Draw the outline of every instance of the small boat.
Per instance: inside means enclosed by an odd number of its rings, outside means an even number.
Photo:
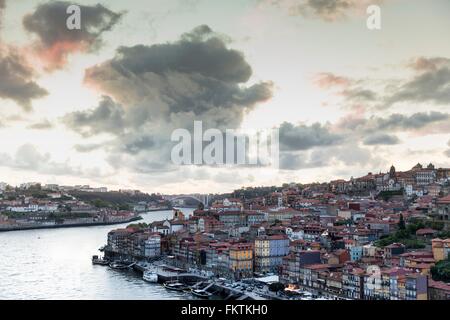
[[[212,295],[213,294],[209,292],[201,289],[192,289],[191,292],[194,296],[204,299],[209,299]]]
[[[178,292],[189,290],[189,287],[182,283],[178,282],[167,282],[163,284],[163,285],[166,289],[176,291],[180,291]]]
[[[110,264],[109,262],[109,267],[113,269],[120,270],[122,270],[130,268],[133,264],[129,264],[122,262],[111,262]]]
[[[109,265],[109,261],[107,259],[98,257],[99,256],[95,255],[92,258],[92,264],[96,265],[100,265],[104,266]]]
[[[145,270],[143,274],[143,280],[144,280],[151,283],[157,283],[158,281],[158,277],[157,273],[152,270]]]

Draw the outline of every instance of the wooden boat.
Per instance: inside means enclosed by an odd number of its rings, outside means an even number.
[[[134,265],[134,263],[130,263],[132,264],[125,262],[116,261],[114,262],[109,263],[109,267],[113,269],[120,270],[128,269]]]
[[[109,265],[109,261],[107,259],[101,258],[96,255],[95,254],[92,258],[92,263],[95,265],[100,265],[104,266]]]
[[[192,289],[191,292],[194,296],[204,299],[209,299],[212,295],[213,294],[209,292],[201,289]]]
[[[189,287],[182,283],[178,282],[167,282],[163,284],[163,285],[166,289],[174,291],[178,291],[181,292],[189,289]]]

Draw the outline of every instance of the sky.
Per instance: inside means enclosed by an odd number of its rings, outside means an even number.
[[[244,186],[277,185],[292,182],[306,183],[362,176],[370,172],[386,172],[393,163],[398,170],[408,170],[417,163],[433,163],[437,167],[450,167],[450,43],[448,39],[450,27],[450,2],[446,0],[253,0],[227,1],[206,0],[122,1],[118,0],[66,2],[62,1],[0,0],[0,180],[14,185],[32,181],[65,185],[87,184],[115,189],[134,189],[161,193],[228,192]],[[171,161],[173,131],[182,127],[192,132],[194,121],[202,121],[204,128],[255,130],[276,129],[279,133],[279,168],[242,166],[178,165]],[[370,30],[366,25],[368,5],[378,5],[381,10],[381,30]],[[76,3],[81,9],[81,30],[67,29],[68,7]]]

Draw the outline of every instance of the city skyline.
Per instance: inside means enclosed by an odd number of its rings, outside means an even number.
[[[65,28],[67,2],[29,1],[16,2],[0,0],[0,129],[3,145],[0,155],[0,180],[13,184],[30,181],[61,184],[106,186],[110,189],[132,189],[170,194],[232,191],[242,186],[277,185],[292,182],[322,182],[387,171],[392,164],[400,171],[408,170],[418,162],[426,165],[431,162],[437,167],[448,167],[450,160],[450,44],[441,37],[450,27],[448,1],[438,0],[432,2],[395,0],[374,1],[322,1],[322,6],[300,0],[223,2],[215,1],[135,1],[126,4],[121,1],[76,1],[81,7],[83,28],[75,33]],[[280,129],[280,171],[243,167],[175,166],[170,161],[170,134],[177,128],[191,129],[195,120],[203,121],[206,127],[221,129]],[[381,7],[381,30],[369,30],[366,26],[366,7],[375,3]]]

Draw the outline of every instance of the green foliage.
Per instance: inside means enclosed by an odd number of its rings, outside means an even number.
[[[436,265],[431,268],[431,273],[433,280],[446,282],[450,282],[450,259],[446,259],[448,260],[443,260],[436,263]]]
[[[111,206],[112,205],[108,202],[104,200],[100,199],[96,199],[91,202],[93,206],[94,205],[97,208],[107,208]]]
[[[437,237],[443,239],[445,239],[450,238],[450,231],[441,231],[437,233]]]
[[[349,225],[353,225],[354,223],[355,222],[351,219],[346,219],[348,220],[343,220],[337,221],[333,224],[336,226]]]
[[[121,204],[117,206],[118,210],[129,211],[132,209],[130,205],[125,203],[126,204]]]
[[[231,197],[236,198],[242,199],[243,198],[247,199],[261,197],[265,196],[269,194],[278,190],[279,188],[275,186],[270,186],[272,187],[249,187],[236,190],[231,194]]]
[[[379,199],[380,198],[384,200],[385,201],[387,201],[394,196],[404,195],[403,194],[403,190],[398,190],[400,191],[382,191],[378,194],[377,198]]]
[[[150,226],[146,223],[133,223],[135,224],[131,224],[127,226],[127,228],[144,229],[148,228]]]
[[[425,243],[420,239],[417,238],[415,234],[417,230],[421,229],[426,227],[426,224],[421,221],[416,222],[407,224],[402,230],[399,225],[399,230],[394,233],[375,242],[375,246],[384,247],[393,243],[401,243],[405,245],[407,249],[420,249],[425,247]],[[402,214],[400,219],[402,219]]]

